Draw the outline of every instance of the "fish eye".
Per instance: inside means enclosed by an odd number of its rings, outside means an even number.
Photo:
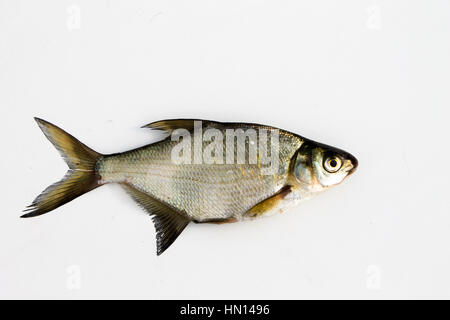
[[[340,158],[336,156],[329,156],[331,157],[327,157],[324,162],[324,166],[325,170],[331,173],[335,173],[336,172],[341,168],[342,164],[342,162]]]

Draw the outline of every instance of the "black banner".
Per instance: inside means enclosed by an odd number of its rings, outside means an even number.
[[[264,301],[240,300],[190,300],[112,301],[72,301],[22,301],[18,302],[6,301],[11,303],[11,314],[21,315],[27,312],[35,316],[56,317],[60,318],[64,313],[68,313],[72,317],[86,318],[95,316],[103,319],[107,316],[120,317],[126,320],[137,317],[141,318],[156,319],[162,318],[167,319],[286,319],[324,317],[336,318],[342,316],[359,319],[369,317],[382,318],[396,316],[404,317],[410,313],[416,317],[421,315],[428,318],[435,312],[439,312],[439,307],[447,307],[448,301],[370,301],[366,300],[358,301],[345,300],[341,301],[331,300],[326,301],[306,300],[301,301],[291,300],[268,300]],[[5,314],[5,308],[1,308]]]

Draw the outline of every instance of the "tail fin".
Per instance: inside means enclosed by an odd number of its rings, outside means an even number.
[[[72,136],[56,126],[39,118],[35,118],[39,126],[49,140],[57,149],[65,160],[69,167],[68,171],[62,180],[53,184],[43,191],[23,212],[28,212],[20,217],[26,218],[41,215],[54,209],[99,186],[98,179],[95,169],[98,159],[103,156],[89,148]]]

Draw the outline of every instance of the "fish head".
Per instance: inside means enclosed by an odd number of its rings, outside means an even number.
[[[337,148],[312,141],[306,140],[302,145],[297,152],[296,158],[294,163],[293,172],[295,180],[302,188],[312,192],[319,192],[340,183],[355,171],[358,166],[358,161],[354,156],[347,152]]]

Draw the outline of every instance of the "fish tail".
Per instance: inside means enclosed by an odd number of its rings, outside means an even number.
[[[38,216],[53,210],[62,205],[99,186],[99,177],[96,171],[96,163],[103,155],[94,151],[69,134],[58,127],[42,119],[34,118],[48,139],[56,148],[64,159],[69,167],[69,169],[64,177],[59,181],[53,184],[43,191],[24,211],[26,214],[22,215],[23,218]]]

